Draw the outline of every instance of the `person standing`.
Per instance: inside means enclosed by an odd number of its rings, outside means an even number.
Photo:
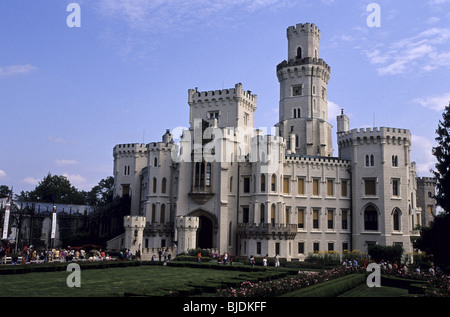
[[[275,267],[279,267],[280,265],[279,259],[279,255],[277,254],[275,257]]]

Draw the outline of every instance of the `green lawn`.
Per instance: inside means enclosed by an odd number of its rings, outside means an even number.
[[[243,273],[239,271],[206,269],[200,269],[184,267],[154,266],[136,266],[123,268],[91,269],[80,271],[81,283],[81,287],[67,287],[66,280],[71,273],[66,271],[52,272],[43,272],[0,276],[0,296],[29,297],[54,297],[85,296],[92,297],[123,296],[125,292],[137,294],[146,294],[163,289],[168,290],[174,290],[185,285],[189,282],[204,282],[210,278],[231,278]]]
[[[339,297],[411,297],[415,295],[408,294],[408,290],[404,289],[385,286],[377,287],[368,287],[366,283],[364,283],[340,295]]]

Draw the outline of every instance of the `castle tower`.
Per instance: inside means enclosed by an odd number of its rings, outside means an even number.
[[[314,24],[306,23],[287,28],[288,50],[288,59],[277,65],[277,75],[280,87],[279,121],[278,125],[281,135],[287,140],[293,140],[296,154],[303,155],[333,156],[331,133],[331,126],[328,121],[327,85],[330,77],[330,67],[319,56],[320,31]],[[291,134],[295,134],[295,138],[290,138]]]
[[[181,254],[191,249],[195,249],[197,244],[196,240],[197,230],[199,227],[199,218],[191,216],[177,216],[176,220],[177,236],[177,242],[178,240],[177,249],[177,254]]]
[[[124,218],[125,236],[124,243],[124,248],[131,250],[134,256],[138,250],[142,253],[143,241],[143,233],[145,226],[146,218],[141,216],[125,216]]]

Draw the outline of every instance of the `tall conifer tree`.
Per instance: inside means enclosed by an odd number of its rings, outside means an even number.
[[[432,171],[436,178],[436,203],[443,208],[443,209],[448,215],[450,212],[450,101],[449,104],[445,109],[442,116],[443,120],[439,122],[436,132],[438,136],[436,138],[438,145],[433,148],[433,154],[436,158],[437,162],[435,166],[435,170]]]

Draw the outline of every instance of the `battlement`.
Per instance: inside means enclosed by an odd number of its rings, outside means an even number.
[[[435,187],[436,185],[436,178],[432,177],[417,177],[417,184],[420,186],[431,186]]]
[[[146,224],[146,218],[142,216],[129,216],[129,215],[124,217],[124,227],[127,228],[136,228],[134,227],[140,228],[144,228]]]
[[[347,160],[343,160],[336,157],[316,156],[308,156],[292,154],[288,155],[285,156],[286,162],[298,162],[309,163],[326,164],[330,164],[344,166],[349,166],[347,165],[351,163]]]
[[[311,34],[320,38],[320,31],[317,26],[313,23],[298,23],[300,24],[296,24],[296,26],[291,26],[287,28],[287,36],[288,38],[294,35],[297,35],[303,32],[309,34]]]
[[[209,102],[214,100],[227,99],[235,99],[239,98],[243,99],[251,104],[256,108],[257,95],[251,93],[251,91],[246,91],[242,89],[242,83],[237,83],[234,88],[218,90],[205,91],[201,92],[196,89],[188,89],[188,101],[189,105],[197,103],[202,103]]]
[[[393,140],[397,139],[401,142],[406,141],[410,144],[411,136],[410,130],[401,128],[383,127],[375,127],[373,128],[365,128],[353,129],[347,132],[341,132],[338,136],[338,143],[343,142],[350,140],[354,140],[354,141],[367,139],[367,140],[380,138],[385,139],[389,138]]]
[[[113,150],[114,156],[119,155],[123,155],[127,154],[138,153],[145,154],[147,151],[147,146],[144,144],[135,143],[132,143],[128,144],[119,144],[115,146]]]
[[[192,229],[197,229],[199,226],[199,219],[198,217],[190,216],[177,216],[176,219],[176,227],[178,230],[183,229],[189,228]]]

